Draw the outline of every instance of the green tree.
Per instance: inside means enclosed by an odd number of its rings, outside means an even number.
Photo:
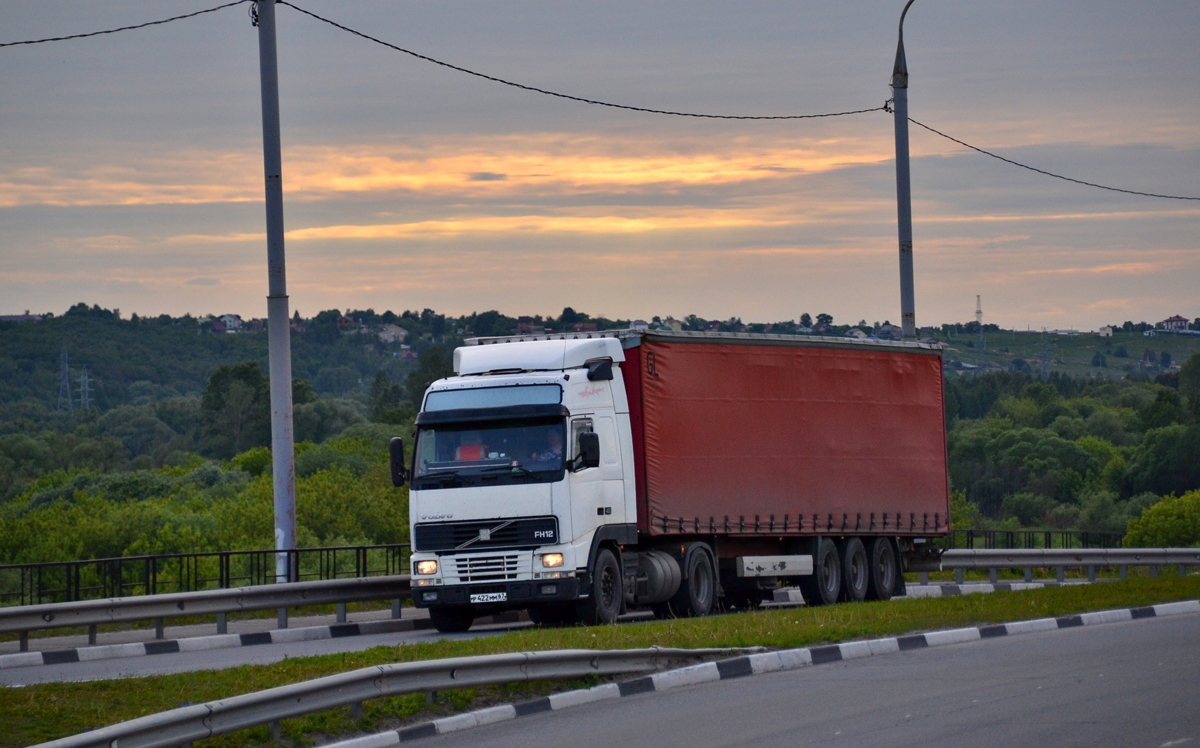
[[[1191,491],[1179,497],[1172,495],[1167,496],[1147,509],[1138,517],[1129,521],[1124,542],[1127,547],[1188,547],[1200,545],[1200,491]]]
[[[205,451],[226,459],[253,447],[269,445],[270,440],[270,426],[269,383],[257,361],[249,361],[231,366],[219,366],[211,376],[201,402]]]
[[[425,392],[431,384],[439,379],[453,375],[453,370],[450,358],[444,350],[436,346],[421,353],[419,357],[417,370],[410,373],[406,381],[406,385],[408,397],[413,406],[419,409]]]

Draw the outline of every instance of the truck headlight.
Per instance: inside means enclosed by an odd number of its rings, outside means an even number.
[[[562,553],[550,553],[541,556],[543,566],[547,568],[552,568],[562,566],[564,561]]]
[[[438,567],[438,562],[435,560],[425,560],[416,562],[416,573],[419,575],[425,575],[436,574]]]

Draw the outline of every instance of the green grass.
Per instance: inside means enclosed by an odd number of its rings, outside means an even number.
[[[1164,576],[1103,584],[977,595],[810,608],[777,609],[745,614],[590,628],[530,629],[465,641],[443,641],[371,649],[367,651],[287,660],[272,665],[98,682],[50,684],[0,690],[0,746],[23,746],[177,707],[182,701],[203,702],[377,664],[504,652],[574,648],[631,648],[655,645],[687,648],[760,646],[784,648],[962,626],[1071,614],[1091,610],[1140,606],[1177,600],[1200,598],[1200,575]],[[284,721],[284,745],[311,745],[320,738],[374,731],[495,703],[517,701],[580,684],[541,684],[445,691],[431,707],[420,694],[367,702],[361,720],[352,720],[346,708]],[[265,727],[207,740],[198,745],[223,747],[273,745]]]

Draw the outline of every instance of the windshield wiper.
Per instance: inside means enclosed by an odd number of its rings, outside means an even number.
[[[515,476],[520,476],[528,479],[533,478],[534,480],[541,481],[542,477],[536,473],[528,469],[523,467],[518,463],[514,462],[513,464],[506,466],[492,466],[482,469],[480,473],[490,474],[491,473],[509,473]]]

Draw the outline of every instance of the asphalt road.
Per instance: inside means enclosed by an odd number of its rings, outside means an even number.
[[[685,746],[689,748],[831,746],[940,748],[1038,746],[1137,747],[1200,746],[1200,616],[1186,615],[983,640],[638,695],[519,719],[421,741],[431,748],[527,747],[531,744],[608,747],[615,745]]]

